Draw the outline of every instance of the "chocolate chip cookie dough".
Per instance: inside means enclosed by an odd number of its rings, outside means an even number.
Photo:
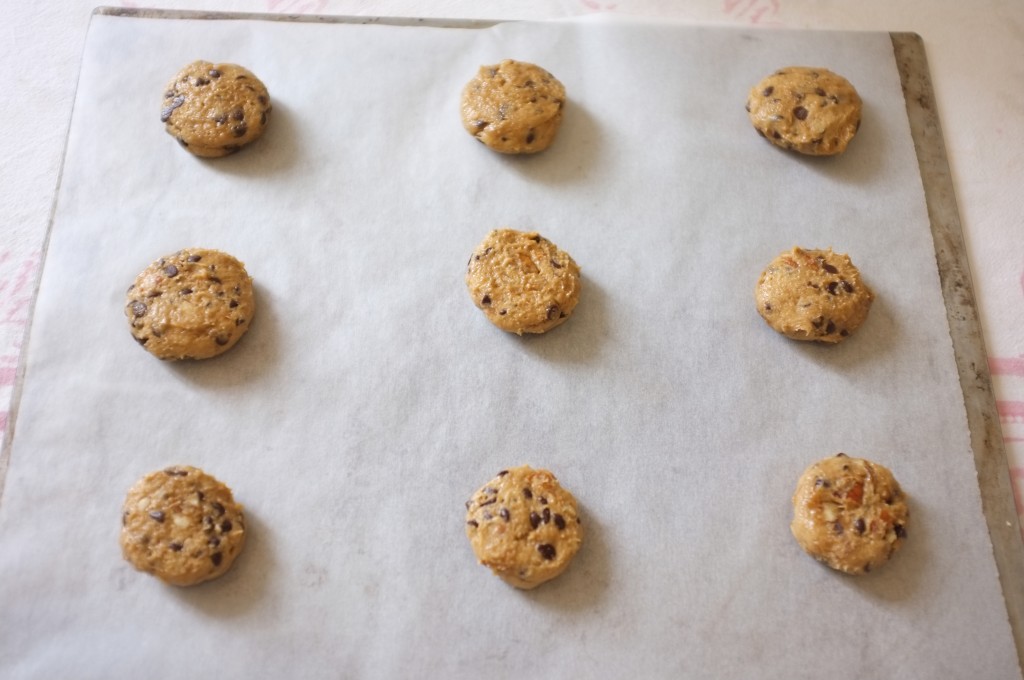
[[[256,140],[262,135],[272,108],[267,88],[253,73],[236,64],[215,64],[204,61],[196,61],[183,68],[166,87],[160,117],[168,132],[188,151],[200,157],[219,157],[233,153]]]
[[[466,532],[478,560],[509,584],[522,589],[531,589],[560,575],[569,565],[581,546],[583,531],[575,498],[562,487],[551,472],[524,466],[500,471],[497,476],[476,492],[466,504]]]
[[[835,155],[843,152],[858,130],[861,122],[862,101],[854,87],[844,78],[826,69],[794,66],[781,69],[770,75],[753,87],[748,96],[746,108],[754,128],[772,144],[807,155]]]
[[[874,297],[873,291],[861,280],[860,274],[847,255],[835,253],[831,250],[805,250],[795,246],[791,251],[783,253],[773,260],[761,275],[754,291],[758,312],[773,329],[792,339],[817,341],[827,343],[838,343],[854,332],[866,319]]]
[[[157,260],[140,273],[128,290],[125,311],[133,337],[148,351],[159,358],[169,360],[211,358],[232,348],[248,329],[255,309],[252,281],[241,262],[221,251],[194,248],[180,251]]]
[[[229,569],[243,548],[246,536],[245,522],[242,507],[236,503],[229,488],[201,470],[191,466],[174,466],[146,475],[129,490],[123,509],[120,542],[124,557],[139,570],[147,572],[172,585],[188,586],[219,577]]]
[[[519,334],[546,332],[565,321],[578,303],[581,288],[580,269],[572,258],[553,243],[535,232],[520,232],[509,228],[491,231],[472,254],[467,265],[466,284],[475,305],[481,309],[490,321],[503,330]]]
[[[555,77],[545,70],[533,64],[506,59],[497,65],[481,66],[477,75],[463,89],[460,106],[463,125],[468,132],[491,149],[506,154],[529,154],[544,150],[553,142],[562,120],[566,89]]]
[[[799,479],[792,501],[794,513],[791,525],[792,534],[806,552],[834,569],[855,575],[865,573],[886,563],[901,546],[906,537],[909,514],[905,495],[889,469],[879,464],[840,453],[810,465]]]

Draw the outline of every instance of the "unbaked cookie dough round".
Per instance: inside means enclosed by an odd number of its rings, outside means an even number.
[[[522,232],[510,229],[499,229],[489,233],[470,257],[467,267],[466,284],[475,305],[500,329],[518,334],[546,332],[565,321],[578,303],[581,288],[580,269],[573,259],[553,243],[536,232]]]
[[[560,575],[569,565],[581,546],[583,531],[575,498],[560,485],[554,474],[546,470],[522,466],[500,471],[497,476],[478,490],[466,504],[466,532],[478,560],[509,584],[522,589],[531,589]]]
[[[834,569],[850,574],[861,574],[883,565],[901,546],[907,536],[909,513],[905,495],[889,469],[877,463],[840,453],[810,465],[799,479],[792,501],[794,512],[790,530],[798,543],[807,553]]]
[[[146,475],[129,490],[123,509],[120,542],[125,559],[138,569],[154,575],[166,583],[179,586],[191,586],[223,575],[232,565],[244,546],[246,531],[242,506],[236,503],[230,488],[198,468],[183,465],[170,467]]]
[[[566,89],[555,77],[545,70],[533,64],[506,59],[497,65],[481,66],[477,74],[463,89],[460,106],[463,125],[468,132],[491,149],[506,154],[529,154],[544,150],[553,142],[562,120]]]
[[[769,141],[777,146],[808,155],[835,155],[843,152],[860,127],[862,102],[856,90],[845,78],[826,69],[794,66],[778,70],[758,83],[749,93],[746,106],[751,121],[756,130]]]
[[[228,254],[214,250],[194,248],[180,251],[157,260],[140,273],[128,290],[125,311],[133,337],[149,352],[161,359],[170,360],[212,358],[232,348],[248,329],[255,310],[252,280],[239,260]]]
[[[232,154],[259,138],[265,129],[272,108],[267,88],[253,73],[235,64],[215,64],[205,61],[196,61],[183,68],[166,87],[161,110],[161,119],[168,133],[175,137],[181,145],[196,156],[207,157],[218,157]]]
[[[807,250],[796,247],[773,260],[760,276],[755,289],[755,297],[758,312],[773,329],[792,339],[836,343],[842,341],[860,327],[868,315],[874,296],[847,255],[835,253],[831,250]]]

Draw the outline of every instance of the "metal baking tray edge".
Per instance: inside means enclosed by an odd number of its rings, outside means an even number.
[[[1008,615],[1017,650],[1018,664],[1024,659],[1024,603],[1024,551],[1002,435],[957,204],[922,37],[913,33],[890,33],[923,185],[944,301],[968,422],[983,506]]]

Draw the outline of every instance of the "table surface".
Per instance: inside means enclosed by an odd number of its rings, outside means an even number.
[[[1024,129],[1024,2],[989,0],[967,3],[956,0],[935,0],[893,3],[882,0],[826,4],[810,0],[689,0],[685,1],[525,0],[497,2],[458,0],[418,3],[408,0],[230,0],[214,3],[167,0],[158,4],[164,8],[280,13],[491,19],[547,19],[600,14],[716,25],[779,28],[907,31],[921,34],[926,48],[971,267],[1018,510],[1024,483],[1024,241],[1020,237],[1021,194],[1018,190]],[[0,204],[3,216],[0,246],[0,434],[6,429],[8,412],[52,207],[92,3],[77,1],[58,3],[8,3],[4,8],[4,38],[0,43],[0,115],[6,134],[0,136]],[[134,7],[140,3],[122,0],[113,6]]]

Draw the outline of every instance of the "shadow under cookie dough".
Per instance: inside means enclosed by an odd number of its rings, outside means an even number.
[[[521,342],[524,348],[544,360],[556,363],[591,364],[598,360],[609,331],[608,306],[608,296],[595,282],[583,275],[580,300],[570,317],[559,326],[543,334],[525,334],[520,337],[509,334],[509,341]]]
[[[907,527],[907,537],[898,551],[884,564],[868,573],[853,577],[836,572],[835,576],[844,587],[852,588],[871,598],[892,603],[911,602],[925,588],[933,568],[931,537],[928,530],[929,524],[936,521],[941,522],[940,518],[931,517],[921,505],[914,503],[913,495],[909,493],[908,505],[911,513]]]
[[[263,600],[271,594],[271,583],[275,570],[275,563],[271,540],[266,527],[247,506],[245,513],[247,537],[245,546],[230,569],[220,578],[187,588],[167,586],[171,593],[201,613],[212,618],[229,619],[242,616],[264,605]]]
[[[304,153],[300,132],[296,118],[287,106],[277,101],[272,101],[273,107],[265,130],[262,136],[233,154],[217,158],[202,158],[196,157],[197,161],[208,163],[211,169],[244,178],[257,178],[284,172],[294,167]]]
[[[178,377],[200,388],[212,390],[232,388],[240,385],[267,380],[277,374],[278,359],[280,355],[279,338],[279,321],[276,315],[276,308],[267,290],[258,284],[254,284],[256,310],[247,332],[234,347],[219,356],[203,360],[186,360],[165,362],[169,371]]]
[[[497,154],[487,149],[480,149],[498,156],[497,160],[510,169],[538,184],[551,186],[563,184],[586,182],[593,171],[601,167],[602,143],[602,132],[595,118],[581,105],[570,100],[566,105],[563,121],[556,137],[549,148],[537,154],[511,155]]]
[[[580,515],[584,528],[584,538],[580,550],[566,571],[557,578],[532,590],[517,591],[542,606],[563,611],[583,611],[597,607],[604,598],[611,583],[611,567],[608,548],[603,535],[603,527],[594,515],[590,514],[586,506],[580,503]]]
[[[885,173],[883,166],[889,154],[887,150],[892,141],[884,128],[880,127],[881,120],[871,117],[872,106],[865,102],[862,109],[862,126],[843,153],[830,156],[813,156],[801,154],[778,147],[774,147],[778,152],[790,155],[798,162],[815,173],[825,176],[841,185],[856,186],[868,185]]]
[[[824,367],[840,373],[849,373],[862,370],[865,365],[878,364],[888,355],[900,346],[900,329],[896,318],[883,296],[876,291],[876,296],[866,319],[860,328],[848,338],[835,345],[817,342],[791,340],[777,334],[776,341],[788,343],[793,351],[803,358],[808,359]]]

